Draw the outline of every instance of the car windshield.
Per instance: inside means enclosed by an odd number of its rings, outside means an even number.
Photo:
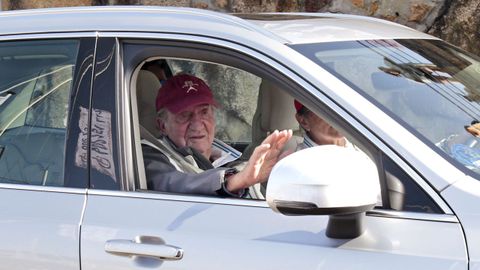
[[[293,45],[292,47],[335,75],[363,95],[369,99],[437,151],[447,156],[450,161],[466,172],[475,172],[479,179],[480,167],[480,145],[478,137],[480,133],[480,58],[439,40],[400,40],[372,40]]]

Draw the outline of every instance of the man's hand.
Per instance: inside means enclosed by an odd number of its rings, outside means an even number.
[[[256,147],[244,169],[238,173],[229,178],[227,184],[227,189],[231,192],[236,192],[251,186],[257,183],[263,182],[267,180],[273,167],[280,159],[289,154],[290,153],[280,153],[286,143],[292,136],[292,130],[284,130],[280,132],[276,130],[266,138],[260,145]]]
[[[480,123],[475,123],[469,126],[465,126],[465,129],[471,134],[476,137],[480,137]]]

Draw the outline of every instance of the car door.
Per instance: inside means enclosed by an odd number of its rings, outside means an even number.
[[[109,167],[115,169],[103,171],[92,167],[92,188],[89,193],[82,226],[81,241],[82,269],[144,269],[148,268],[169,269],[319,269],[467,269],[466,247],[461,227],[456,217],[435,191],[399,156],[385,145],[363,125],[298,75],[268,56],[269,48],[264,44],[256,44],[258,51],[222,40],[184,35],[175,37],[149,34],[150,40],[145,41],[140,34],[129,34],[127,38],[117,40],[109,34],[98,45],[105,46],[103,58],[98,56],[96,66],[109,61],[109,67],[102,69],[104,74],[117,72],[115,76],[96,76],[93,97],[100,95],[109,96],[108,100],[94,100],[94,108],[111,117],[103,130],[110,130],[112,141],[106,143],[105,158],[112,160]],[[319,106],[313,110],[326,112],[352,135],[367,145],[379,168],[382,189],[381,202],[375,209],[365,214],[365,233],[354,239],[329,239],[325,234],[329,216],[286,216],[272,212],[264,200],[254,200],[160,193],[146,190],[144,170],[142,164],[138,120],[135,98],[135,80],[140,64],[149,59],[166,57],[186,59],[230,66],[243,70],[262,78],[280,82],[287,93],[303,101],[310,97],[310,103]],[[404,207],[395,207],[395,184],[409,191],[403,194]],[[114,51],[120,54],[105,61]]]
[[[38,35],[2,37],[0,41],[0,149],[0,197],[2,207],[0,209],[0,259],[3,269],[80,269],[79,246],[80,221],[86,197],[86,185],[88,181],[87,166],[77,166],[81,154],[88,155],[81,141],[79,119],[83,117],[88,121],[89,98],[94,45],[93,35],[65,34],[61,36]]]

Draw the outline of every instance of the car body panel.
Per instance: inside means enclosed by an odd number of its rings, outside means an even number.
[[[53,188],[49,190],[29,190],[24,187],[13,188],[10,184],[8,187],[0,187],[0,195],[4,203],[0,209],[0,233],[2,241],[0,243],[0,257],[2,261],[2,267],[6,269],[79,269],[79,240],[82,212],[86,198],[84,190],[63,190]]]
[[[457,182],[445,190],[440,194],[447,200],[457,216],[462,225],[465,235],[470,263],[470,269],[480,269],[480,246],[476,243],[480,243],[480,218],[478,202],[480,195],[480,183],[475,179],[467,177],[463,180]]]
[[[313,43],[339,41],[358,40],[385,39],[399,39],[406,38],[429,39],[436,39],[435,37],[428,35],[398,24],[390,23],[373,18],[350,15],[344,15],[325,13],[318,13],[314,15],[310,13],[290,13],[286,14],[272,14],[269,18],[268,14],[252,15],[238,15],[267,30],[272,32],[286,40],[291,44]]]
[[[377,19],[350,15],[294,13],[288,16],[296,16],[296,22],[289,21],[286,15],[279,15],[287,21],[268,21],[270,14],[250,16],[256,20],[241,20],[235,17],[209,11],[187,8],[145,7],[106,7],[84,8],[57,8],[8,12],[3,12],[0,16],[0,22],[7,27],[0,29],[0,35],[36,33],[45,33],[43,22],[48,21],[51,27],[48,32],[120,31],[136,31],[199,34],[220,37],[226,35],[231,31],[238,31],[247,30],[251,34],[260,33],[282,43],[299,43],[322,42],[360,39],[397,38],[426,38],[431,39],[435,37],[414,30],[407,27]],[[10,24],[3,24],[2,20],[8,21]],[[300,30],[309,29],[308,34]],[[121,18],[129,18],[128,22]],[[175,20],[175,24],[171,24],[171,20]],[[28,22],[24,19],[28,16]]]
[[[404,269],[408,268],[437,269],[466,269],[466,251],[459,223],[399,219],[371,216],[365,217],[367,231],[358,238],[342,240],[326,238],[324,229],[328,220],[328,216],[284,216],[276,214],[263,203],[262,207],[257,203],[238,205],[235,199],[207,199],[205,203],[198,197],[147,194],[131,196],[132,193],[112,192],[90,192],[82,229],[82,269],[141,269],[147,266],[160,266],[165,269],[225,269],[227,264],[229,269],[290,269],[294,267],[304,269],[371,269],[375,268]],[[179,261],[142,260],[138,257],[120,256],[104,252],[105,242],[109,240],[132,240],[139,236],[150,236],[162,238],[166,244],[176,246],[184,250],[184,257]],[[122,209],[123,215],[118,215],[116,209]],[[177,197],[174,201],[169,198]]]
[[[149,7],[143,6],[135,7],[94,7],[58,8],[1,12],[0,17],[0,24],[7,26],[0,31],[0,35],[11,35],[41,33],[83,32],[98,31],[133,31],[186,33],[190,34],[210,32],[214,36],[222,33],[228,35],[229,31],[246,31],[252,34],[262,30],[254,25],[234,17],[210,11],[188,8]],[[264,30],[264,34],[277,39],[280,38]],[[47,31],[44,26],[46,21],[50,27]],[[175,24],[170,23],[175,19]]]

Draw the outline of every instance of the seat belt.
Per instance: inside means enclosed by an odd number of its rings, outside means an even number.
[[[170,159],[174,161],[184,172],[191,173],[199,173],[203,172],[203,170],[187,162],[184,157],[179,154],[170,146],[161,140],[156,138],[145,128],[140,124],[140,132],[141,138],[145,139],[149,143],[153,145],[157,149],[164,154]]]

